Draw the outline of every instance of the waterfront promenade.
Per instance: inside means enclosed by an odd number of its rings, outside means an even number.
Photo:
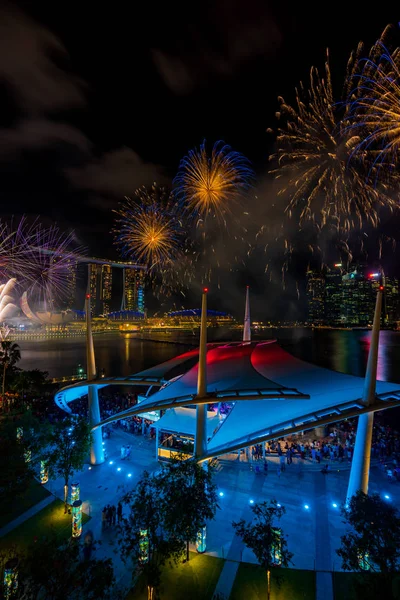
[[[250,501],[259,502],[275,498],[286,507],[287,514],[282,518],[281,524],[288,541],[289,548],[294,554],[292,567],[300,569],[313,570],[322,573],[340,569],[340,561],[335,552],[340,545],[340,538],[344,530],[339,508],[346,496],[349,474],[349,463],[332,463],[332,473],[326,475],[320,474],[321,466],[295,459],[279,477],[277,467],[278,458],[269,458],[268,475],[250,468],[251,462],[221,460],[217,466],[216,480],[219,496],[219,507],[215,521],[208,523],[207,554],[224,558],[235,563],[239,561],[256,563],[255,557],[234,535],[231,521],[251,517]],[[133,488],[145,469],[151,472],[161,468],[155,459],[155,441],[139,435],[132,435],[115,428],[111,438],[105,441],[108,457],[104,464],[96,467],[85,466],[82,472],[74,478],[80,481],[84,509],[92,518],[83,528],[93,530],[94,538],[102,542],[95,551],[98,557],[108,556],[113,559],[118,580],[128,586],[127,574],[115,547],[116,528],[102,529],[101,514],[103,506],[109,503],[116,505],[126,491]],[[370,492],[389,496],[388,501],[400,504],[400,484],[388,482],[385,473],[376,465],[371,468]],[[63,498],[63,483],[60,479],[49,483],[45,486],[59,497]],[[130,461],[120,459],[120,448],[122,444],[132,444]]]

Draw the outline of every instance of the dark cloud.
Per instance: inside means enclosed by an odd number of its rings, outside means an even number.
[[[85,104],[84,88],[82,81],[68,71],[68,55],[62,43],[49,31],[13,6],[4,3],[0,8],[0,78],[9,88],[19,108],[26,114],[33,114],[63,110],[81,106]]]
[[[204,21],[200,18],[194,23],[189,23],[174,37],[174,41],[168,49],[154,48],[152,52],[154,61],[167,86],[177,94],[189,93],[199,86],[210,84],[222,77],[228,78],[236,74],[247,61],[262,56],[273,55],[279,48],[282,41],[282,35],[264,0],[216,0]]]
[[[143,185],[147,186],[155,182],[163,184],[168,182],[165,172],[159,165],[144,162],[132,149],[126,147],[103,154],[99,159],[87,163],[83,168],[68,169],[67,173],[70,180],[78,188],[96,192],[104,197],[101,201],[97,196],[94,202],[105,207],[115,205],[114,199],[133,194],[135,189]]]
[[[78,129],[66,123],[53,121],[43,118],[39,118],[28,120],[20,121],[15,128],[5,129],[0,130],[0,158],[5,158],[8,160],[23,150],[33,150],[60,144],[64,144],[71,145],[84,154],[89,154],[90,148],[90,143],[86,136]]]

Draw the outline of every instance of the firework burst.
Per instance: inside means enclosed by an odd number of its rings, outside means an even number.
[[[277,138],[278,150],[272,158],[279,165],[271,172],[283,182],[279,194],[284,196],[287,202],[285,210],[288,217],[297,219],[300,227],[307,221],[314,221],[320,229],[327,225],[345,234],[355,228],[362,228],[366,223],[376,227],[379,221],[379,208],[386,207],[393,211],[396,205],[386,182],[376,180],[376,174],[371,166],[370,157],[364,152],[355,155],[354,150],[360,143],[360,138],[349,125],[350,103],[336,103],[334,99],[329,61],[325,65],[325,77],[321,78],[317,70],[312,67],[310,77],[310,86],[308,90],[301,85],[296,92],[296,109],[289,105],[281,97],[278,117],[286,125],[279,129]],[[359,59],[364,47],[360,44],[357,50],[350,58],[344,88],[344,96],[351,88],[353,97],[359,93],[353,84],[357,80],[360,87],[359,68]]]
[[[362,71],[360,75],[356,94],[351,90],[349,97],[351,109],[349,130],[358,132],[360,139],[354,151],[355,156],[370,154],[373,171],[379,174],[379,178],[387,180],[393,177],[394,171],[399,159],[400,139],[400,49],[396,48],[391,54],[385,45],[393,29],[389,26],[375,45],[369,58],[364,61]]]
[[[237,201],[250,186],[253,176],[248,159],[241,154],[231,149],[231,147],[220,141],[214,144],[211,154],[207,153],[205,141],[198,149],[191,150],[181,161],[177,175],[174,181],[178,198],[182,201],[186,210],[196,218],[205,219],[210,216],[225,220],[226,215],[231,209],[231,204]]]
[[[136,190],[134,199],[126,198],[117,211],[116,225],[113,229],[116,241],[121,248],[124,255],[138,262],[146,265],[149,270],[161,270],[168,264],[175,261],[181,250],[184,232],[182,223],[172,196],[163,189],[154,185],[150,191],[143,187]]]
[[[45,310],[54,310],[58,302],[63,300],[70,294],[72,281],[70,276],[71,270],[76,267],[76,254],[82,254],[84,248],[71,249],[74,244],[74,233],[64,234],[55,226],[44,228],[37,220],[30,224],[24,216],[17,224],[12,223],[0,223],[0,274],[3,279],[15,279],[18,292]]]
[[[126,198],[115,212],[117,216],[113,231],[116,243],[120,248],[124,256],[147,267],[147,279],[151,281],[157,294],[168,294],[172,291],[185,287],[191,278],[192,262],[192,257],[186,231],[179,206],[175,201],[172,194],[154,184],[150,190],[143,187],[136,190],[133,198]]]

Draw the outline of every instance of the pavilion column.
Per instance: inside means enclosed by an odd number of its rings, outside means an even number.
[[[359,490],[366,494],[368,493],[369,474],[372,442],[373,424],[374,419],[373,412],[359,415],[349,482],[346,500],[346,505],[355,493]],[[365,406],[369,406],[373,404],[375,399],[379,342],[380,324],[382,304],[382,297],[383,287],[381,286],[377,293],[375,311],[369,352],[363,392],[362,401]]]
[[[92,428],[100,422],[100,410],[99,405],[98,390],[96,386],[90,385],[90,383],[96,376],[96,372],[94,348],[93,337],[91,323],[91,305],[90,292],[91,266],[89,263],[88,268],[88,284],[85,307],[86,313],[86,347],[87,369],[88,393],[88,403],[89,423]],[[97,465],[104,462],[104,452],[102,442],[102,428],[98,428],[92,432],[90,452],[90,461],[92,465]]]
[[[250,342],[251,340],[251,324],[250,313],[249,290],[249,286],[247,286],[246,289],[246,293],[245,312],[244,319],[243,338],[243,342]]]
[[[207,393],[207,377],[206,371],[207,349],[207,288],[204,288],[202,296],[202,309],[201,314],[200,337],[198,370],[197,393],[197,397],[204,398]],[[196,424],[195,447],[195,457],[201,457],[206,453],[207,447],[207,404],[196,405]]]

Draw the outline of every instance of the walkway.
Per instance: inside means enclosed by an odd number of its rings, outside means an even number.
[[[48,496],[15,519],[7,524],[2,528],[0,530],[0,538],[4,536],[27,520],[36,514],[47,506],[57,498],[52,494]]]

